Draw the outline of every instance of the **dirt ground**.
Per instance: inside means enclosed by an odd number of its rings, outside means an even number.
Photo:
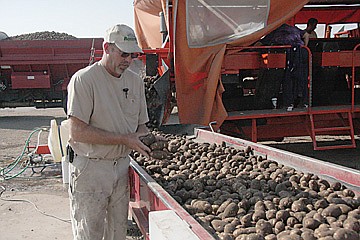
[[[29,168],[22,174],[15,178],[5,181],[0,179],[0,239],[9,239],[13,240],[28,239],[46,240],[53,239],[67,240],[72,238],[71,225],[69,222],[69,204],[67,192],[63,185],[61,173],[61,166],[58,164],[48,164],[44,169],[41,167]],[[62,109],[49,109],[18,108],[14,109],[0,109],[0,169],[17,159],[24,150],[23,162],[28,159],[27,155],[28,151],[24,147],[30,133],[35,129],[41,127],[49,127],[51,119],[56,119],[58,124],[65,119],[65,115]],[[360,141],[357,135],[357,148],[344,150],[314,151],[310,139],[306,137],[300,138],[286,138],[282,143],[270,142],[265,144],[334,163],[356,169],[360,170]],[[48,132],[45,131],[40,134],[40,144],[47,144]],[[34,134],[30,140],[30,146],[35,145],[38,141],[38,135]],[[140,239],[138,233],[133,234],[129,234],[128,239]],[[8,174],[17,174],[20,168],[16,167]],[[51,160],[51,156],[45,156],[42,162],[46,162],[47,157]],[[325,138],[322,140],[331,141],[334,138]],[[34,161],[39,160],[34,157]]]
[[[62,179],[61,164],[54,164],[47,160],[52,160],[51,156],[44,155],[42,161],[35,155],[32,161],[41,163],[30,165],[34,168],[29,168],[22,174],[17,177],[5,181],[0,176],[0,240],[20,240],[24,239],[49,240],[55,239],[64,240],[68,240],[72,239],[72,235],[69,214],[69,203],[67,190],[64,186]],[[14,109],[0,109],[0,170],[15,160],[25,152],[18,165],[8,175],[16,175],[23,166],[22,163],[29,159],[28,154],[33,149],[28,150],[24,148],[26,141],[34,130],[41,127],[45,128],[50,127],[50,121],[55,118],[59,125],[65,118],[65,112],[61,109],[46,109],[24,108],[18,108]],[[40,134],[38,142],[38,131],[31,136],[29,146],[35,146],[39,141],[39,144],[47,144],[48,132],[44,131]],[[142,239],[141,235],[138,229],[129,220],[129,233],[127,239]]]

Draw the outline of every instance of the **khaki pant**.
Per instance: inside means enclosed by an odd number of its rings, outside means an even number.
[[[121,158],[117,160],[91,159],[84,157],[76,156],[70,166],[70,174],[69,191],[72,225],[74,240],[122,240],[126,239],[129,198],[128,173],[129,163],[129,157]]]

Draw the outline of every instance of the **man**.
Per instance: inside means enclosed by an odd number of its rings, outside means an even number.
[[[74,239],[78,240],[125,239],[126,235],[128,206],[129,201],[128,182],[129,152],[134,150],[148,157],[150,149],[141,142],[138,138],[147,134],[148,130],[145,124],[148,120],[143,80],[137,74],[128,68],[137,54],[142,51],[139,47],[133,30],[125,25],[117,25],[108,29],[104,38],[102,60],[75,73],[68,86],[68,118],[70,129],[70,138],[69,143],[74,152],[74,157],[70,166],[70,173],[69,194],[71,206],[71,215]]]
[[[280,90],[280,86],[282,83],[283,97],[283,104],[286,108],[287,111],[293,111],[294,107],[297,106],[308,108],[308,51],[300,46],[307,46],[310,38],[316,37],[315,30],[317,26],[318,20],[314,18],[308,20],[306,29],[302,30],[295,26],[284,24],[267,35],[254,45],[289,45],[293,46],[286,51],[287,58],[286,61],[286,68],[284,74],[281,69],[268,69],[262,70],[264,74],[259,76],[255,96],[258,104],[263,104],[257,108],[261,108],[263,106],[270,107],[270,99],[277,98]],[[269,78],[274,81],[267,79],[264,82],[261,78]]]
[[[314,18],[312,18],[308,19],[308,20],[306,29],[304,29],[303,38],[305,47],[306,46],[308,46],[309,40],[311,38],[317,38],[317,33],[315,31],[316,28],[318,23],[318,20]]]

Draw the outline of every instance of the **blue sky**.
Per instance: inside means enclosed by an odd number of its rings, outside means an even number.
[[[120,23],[124,23],[134,28],[133,9],[133,0],[10,0],[0,0],[1,11],[0,16],[0,31],[5,32],[8,36],[12,36],[29,33],[45,31],[52,31],[70,34],[76,37],[103,37],[105,30],[113,25]]]
[[[103,37],[105,30],[111,26],[120,23],[124,23],[134,28],[133,7],[133,0],[0,0],[1,11],[0,16],[0,31],[5,32],[8,36],[12,36],[29,33],[44,31],[52,31],[70,34],[76,37]],[[324,33],[324,26],[319,25],[317,31],[319,37],[323,37]],[[343,25],[333,27],[333,33],[338,31]],[[351,29],[356,28],[356,26],[352,25],[344,29]],[[305,28],[305,25],[300,28]]]

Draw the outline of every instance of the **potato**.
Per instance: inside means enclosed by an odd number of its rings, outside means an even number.
[[[335,240],[359,240],[359,234],[353,230],[340,228],[338,229],[337,229],[333,236]]]
[[[306,211],[307,209],[305,202],[305,200],[306,199],[302,198],[301,199],[294,201],[291,206],[291,209],[293,212],[297,212]]]
[[[301,240],[301,237],[300,236],[296,234],[292,234],[289,230],[285,230],[287,231],[284,231],[278,234],[277,239],[280,240]]]
[[[166,141],[157,141],[153,143],[149,146],[151,150],[163,150],[163,149],[168,147],[168,142]]]
[[[245,227],[247,227],[251,226],[251,224],[252,214],[246,214],[246,215],[240,218],[240,220],[241,224]]]
[[[356,219],[352,217],[350,217],[346,219],[343,223],[343,227],[346,229],[355,230],[353,231],[360,232],[360,222]]]
[[[277,240],[277,238],[275,234],[270,234],[265,236],[265,240]]]
[[[212,206],[209,202],[202,200],[194,200],[191,202],[191,206],[193,207],[199,212],[207,213],[211,213],[212,211]]]
[[[265,219],[260,219],[256,224],[256,232],[259,234],[264,236],[269,234],[273,233],[272,229],[272,225],[267,221],[263,220]]]
[[[215,231],[219,232],[223,232],[224,230],[224,228],[227,223],[221,220],[215,219],[212,222],[211,220],[211,225],[215,230]]]
[[[330,186],[333,190],[337,191],[341,189],[341,183],[339,182],[333,182],[335,183],[331,184],[331,186]]]
[[[342,213],[341,208],[337,205],[332,204],[330,205],[322,211],[322,215],[326,217],[329,216],[335,217],[335,218],[339,217]]]
[[[305,217],[302,222],[303,223],[303,227],[306,228],[313,229],[313,230],[317,228],[318,228],[318,227],[321,223],[317,220],[309,217]]]
[[[224,218],[228,217],[232,217],[236,216],[239,209],[238,205],[236,203],[232,202],[225,208],[225,209],[223,213],[224,214],[223,216]]]
[[[150,155],[152,158],[157,159],[166,159],[168,157],[168,153],[164,151],[160,150],[155,150],[151,152]]]
[[[304,240],[316,240],[316,238],[314,236],[313,232],[309,231],[303,231],[303,234],[302,232],[301,236],[303,239]]]
[[[285,225],[282,221],[278,221],[278,223],[277,221],[274,227],[274,232],[275,234],[279,234],[281,232],[285,230]]]
[[[309,184],[309,188],[317,192],[319,191],[319,187],[318,182],[314,180],[310,180],[308,184]]]
[[[290,215],[289,211],[285,210],[279,210],[276,214],[276,219],[282,221],[286,222],[286,221],[290,216]]]
[[[313,219],[314,219],[320,222],[321,223],[325,223],[326,222],[326,218],[319,213],[315,213],[313,217]]]
[[[329,203],[324,199],[319,199],[321,200],[316,201],[314,205],[314,206],[316,210],[320,208],[324,208],[328,207]]]
[[[289,217],[286,222],[287,226],[294,227],[295,223],[296,224],[300,222],[294,217]]]
[[[264,210],[255,210],[255,211],[252,216],[252,220],[255,222],[259,221],[261,219],[266,219],[266,215]]]
[[[224,232],[226,233],[230,233],[232,234],[236,228],[237,225],[232,223],[229,223],[225,225],[224,228]]]
[[[293,202],[293,200],[291,198],[287,197],[283,198],[282,198],[279,203],[279,208],[282,209],[290,208]]]
[[[150,171],[152,173],[156,172],[157,173],[161,173],[161,166],[159,165],[150,165],[146,167],[146,170]]]
[[[295,212],[290,215],[294,217],[300,222],[302,222],[302,221],[306,215],[306,212],[302,211],[303,212]]]
[[[354,197],[355,195],[355,194],[352,190],[348,189],[344,189],[343,192],[342,196],[343,195],[345,197]]]
[[[314,235],[315,237],[320,238],[324,237],[331,236],[335,233],[335,230],[330,228],[329,226],[325,224],[321,224],[316,230],[315,228]]]
[[[265,238],[261,235],[256,233],[252,233],[248,235],[246,239],[249,240],[265,240]]]
[[[273,209],[266,211],[266,219],[268,220],[272,219],[276,217],[276,214],[277,210]]]
[[[233,240],[234,239],[233,235],[229,233],[223,233],[225,232],[221,233],[220,232],[219,238],[220,236],[220,240]]]
[[[149,146],[156,141],[156,138],[154,134],[150,133],[148,135],[141,137],[140,136],[140,140],[146,145]]]
[[[232,203],[232,200],[230,199],[228,199],[222,203],[216,213],[217,214],[224,212],[227,206],[231,203]],[[221,196],[223,193],[222,194],[221,190],[217,191],[216,192],[217,193],[220,195],[217,198]],[[215,191],[214,193],[215,194]]]

